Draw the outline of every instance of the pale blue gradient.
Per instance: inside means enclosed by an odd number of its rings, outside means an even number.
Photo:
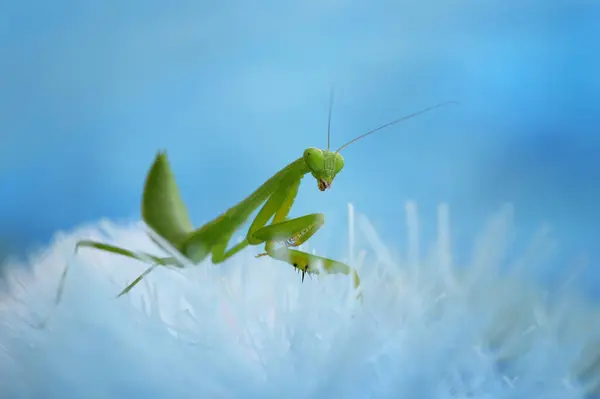
[[[31,243],[48,241],[54,232],[104,217],[136,219],[144,175],[156,151],[166,147],[194,221],[200,224],[237,202],[309,146],[325,146],[328,93],[333,81],[338,85],[333,120],[333,145],[338,145],[371,128],[402,115],[444,100],[460,100],[461,106],[442,109],[365,139],[344,151],[347,166],[328,193],[318,193],[315,182],[305,179],[294,215],[324,210],[330,221],[319,236],[331,238],[343,216],[345,203],[352,202],[369,215],[384,238],[397,240],[404,200],[413,199],[430,212],[439,201],[450,203],[456,221],[455,246],[467,248],[481,218],[504,201],[514,202],[519,232],[528,233],[545,221],[553,225],[560,251],[556,258],[561,264],[587,252],[594,263],[600,247],[600,189],[600,140],[598,134],[600,91],[600,7],[589,1],[390,2],[284,1],[262,3],[185,1],[174,3],[111,0],[102,2],[17,2],[2,4],[0,127],[2,142],[0,185],[0,218],[3,228]],[[600,281],[591,267],[589,289]],[[434,219],[424,219],[423,229],[432,229]]]

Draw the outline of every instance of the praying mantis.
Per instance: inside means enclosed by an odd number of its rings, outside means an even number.
[[[328,144],[327,150],[316,148],[307,148],[301,156],[276,173],[246,198],[200,228],[194,229],[178,188],[165,151],[158,152],[146,178],[141,204],[141,211],[143,222],[193,264],[199,264],[210,255],[213,264],[222,263],[250,245],[264,245],[265,252],[256,256],[267,256],[288,263],[301,273],[303,282],[305,274],[318,274],[321,269],[329,274],[340,273],[353,276],[354,287],[359,288],[360,280],[357,271],[342,262],[293,249],[310,239],[324,224],[325,216],[321,213],[315,213],[291,219],[288,216],[296,198],[301,181],[305,175],[310,174],[316,180],[319,191],[327,191],[344,167],[344,159],[339,152],[349,145],[377,131],[432,110],[456,102],[448,101],[421,110],[395,120],[363,134],[346,143],[334,151],[330,151],[331,125],[333,94],[332,90],[329,107],[327,136]],[[120,292],[117,298],[127,293],[157,266],[185,267],[185,263],[176,257],[159,257],[143,252],[135,252],[115,246],[91,240],[80,240],[75,248],[87,247],[129,257],[152,265]],[[229,242],[234,234],[262,204],[260,209],[251,224],[244,240],[228,249]]]

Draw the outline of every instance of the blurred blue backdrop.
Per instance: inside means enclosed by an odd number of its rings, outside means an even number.
[[[559,266],[584,253],[594,262],[600,253],[600,140],[597,127],[600,120],[600,4],[589,1],[407,1],[356,2],[328,0],[250,2],[158,1],[126,1],[80,2],[63,0],[6,2],[1,6],[0,119],[0,218],[4,236],[16,242],[21,250],[50,241],[55,232],[106,217],[119,220],[139,219],[139,201],[145,174],[157,150],[166,148],[194,223],[204,223],[238,201],[310,146],[326,147],[328,94],[332,82],[337,85],[332,124],[333,147],[390,120],[444,100],[460,100],[461,106],[441,109],[376,134],[343,150],[347,165],[328,193],[318,192],[315,182],[306,177],[293,215],[325,211],[329,219],[320,237],[322,241],[344,231],[347,202],[368,215],[388,244],[402,240],[404,200],[416,200],[423,218],[423,237],[434,235],[436,204],[450,203],[456,251],[466,250],[485,219],[505,201],[515,204],[516,247],[524,247],[541,223],[550,223],[560,247],[554,259]],[[600,283],[592,265],[587,282],[592,289]]]

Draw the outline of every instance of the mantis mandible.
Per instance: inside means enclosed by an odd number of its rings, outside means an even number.
[[[302,178],[310,173],[315,180],[320,191],[327,191],[344,166],[344,160],[340,153],[342,149],[362,138],[384,128],[454,102],[445,102],[421,110],[395,120],[361,135],[341,146],[335,151],[330,151],[331,114],[333,99],[333,89],[329,105],[328,128],[328,149],[309,148],[304,151],[303,155],[283,168],[243,200],[200,228],[194,229],[188,215],[165,152],[158,152],[147,175],[141,203],[142,221],[192,263],[199,264],[210,254],[214,265],[223,262],[248,246],[265,244],[265,252],[257,256],[267,256],[288,263],[301,272],[303,282],[305,274],[317,274],[320,270],[314,265],[320,265],[326,273],[353,274],[355,289],[361,284],[358,273],[348,265],[334,260],[293,249],[305,242],[323,226],[325,219],[323,213],[315,213],[288,220],[288,215],[296,198]],[[126,294],[150,272],[159,265],[183,268],[184,264],[175,257],[158,257],[147,253],[135,252],[118,247],[90,240],[82,240],[77,243],[77,247],[89,247],[132,258],[151,264],[149,268],[124,289],[118,296]],[[228,249],[229,242],[233,235],[262,204],[262,207],[251,224],[243,241]]]

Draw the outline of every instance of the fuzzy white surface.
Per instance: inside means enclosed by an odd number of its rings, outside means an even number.
[[[509,229],[510,208],[499,211],[477,241],[472,265],[452,265],[447,207],[440,205],[438,235],[425,244],[432,248],[425,257],[419,257],[418,220],[414,203],[407,205],[410,252],[400,260],[393,259],[364,216],[355,217],[350,206],[350,255],[359,266],[364,298],[362,304],[354,299],[350,278],[340,275],[306,279],[304,284],[290,266],[265,258],[254,258],[261,248],[250,248],[219,266],[208,262],[180,272],[159,267],[127,295],[116,300],[114,296],[146,267],[138,262],[87,248],[72,254],[76,240],[95,237],[128,248],[158,253],[141,225],[116,225],[106,222],[57,236],[47,250],[31,256],[28,265],[9,265],[5,292],[0,292],[0,396],[7,399],[36,398],[389,398],[591,398],[597,386],[597,373],[592,365],[598,356],[599,314],[594,305],[575,298],[568,283],[549,300],[541,289],[519,271],[535,260],[538,243],[534,239],[531,250],[522,257],[522,265],[509,273],[501,272],[499,263]],[[70,267],[62,300],[55,309],[54,300],[60,275],[69,261]]]

